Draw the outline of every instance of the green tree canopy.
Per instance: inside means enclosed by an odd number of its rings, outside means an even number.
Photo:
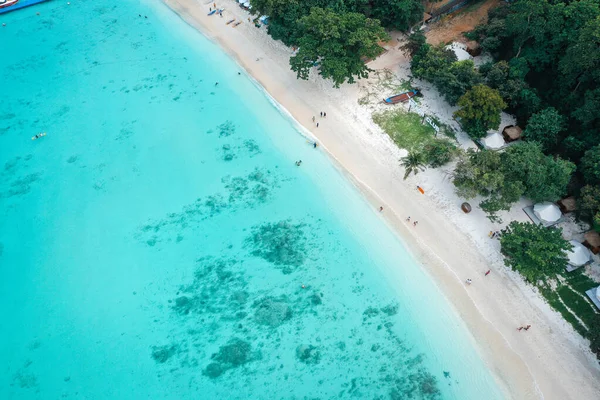
[[[412,57],[420,51],[426,44],[426,38],[422,31],[418,30],[409,35],[405,43],[401,47],[401,49],[405,55]]]
[[[544,155],[539,144],[534,142],[529,142],[514,146],[510,146],[502,155],[503,160],[502,167],[502,171],[507,181],[519,181],[523,183],[525,188],[525,196],[535,202],[548,201],[556,201],[566,194],[568,184],[575,169],[575,165],[568,161]]]
[[[523,136],[526,140],[539,142],[545,152],[554,149],[558,143],[559,134],[562,132],[565,127],[565,118],[554,108],[550,107],[532,115],[528,122]]]
[[[582,188],[578,202],[578,209],[581,217],[589,221],[593,221],[597,214],[600,216],[600,186],[594,185],[588,185]]]
[[[600,184],[600,144],[585,152],[584,156],[581,160],[580,169],[585,179],[586,183],[591,184]]]
[[[380,20],[382,25],[387,28],[405,31],[409,30],[411,26],[422,19],[424,10],[423,3],[418,0],[378,0],[372,2],[372,12],[371,17],[375,18]]]
[[[505,257],[505,264],[521,274],[527,282],[536,283],[553,277],[563,272],[568,262],[566,252],[572,248],[571,244],[562,237],[562,230],[555,228],[546,228],[542,226],[524,222],[512,221],[502,233],[500,239],[501,251]]]
[[[461,119],[461,124],[470,136],[476,139],[484,137],[489,129],[498,129],[500,122],[500,113],[506,106],[498,91],[482,84],[475,86],[459,99],[458,104],[461,108],[454,115]]]
[[[521,196],[525,196],[536,202],[543,201],[556,201],[566,193],[567,187],[575,167],[571,162],[545,155],[541,151],[540,145],[534,142],[511,146],[502,153],[488,150],[477,151],[469,150],[464,158],[458,162],[454,172],[453,182],[459,196],[469,199],[479,195],[485,198],[479,205],[482,209],[492,216],[500,210],[509,210],[511,205],[517,201]]]
[[[473,61],[469,60],[453,62],[446,71],[439,71],[434,81],[439,91],[443,94],[445,98],[451,105],[455,105],[459,99],[463,95],[474,86],[482,82],[482,78],[475,68]]]
[[[332,79],[335,87],[345,82],[354,83],[356,78],[363,78],[368,76],[369,69],[364,62],[364,58],[373,58],[380,54],[382,49],[377,43],[382,40],[387,40],[388,36],[377,20],[370,19],[361,14],[348,12],[338,13],[320,8],[313,8],[310,14],[300,19],[302,34],[299,40],[299,49],[296,54],[290,58],[291,69],[297,73],[298,78],[307,79],[312,68],[316,66],[322,76],[327,79]]]

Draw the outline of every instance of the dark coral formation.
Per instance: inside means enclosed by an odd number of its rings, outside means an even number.
[[[282,296],[278,298],[271,297],[265,297],[258,300],[254,303],[255,312],[254,317],[255,321],[262,325],[264,325],[275,328],[279,326],[292,317],[292,311],[285,296]]]
[[[232,121],[228,120],[218,126],[217,129],[219,133],[219,137],[227,137],[235,134],[236,130],[235,124]]]
[[[250,236],[246,239],[246,243],[251,249],[251,254],[261,258],[281,268],[284,273],[291,273],[294,267],[298,267],[304,264],[307,257],[306,238],[304,230],[306,224],[293,224],[290,220],[286,220],[275,223],[267,223],[253,228]]]
[[[164,363],[168,361],[172,356],[176,354],[177,350],[177,345],[166,345],[162,346],[152,346],[152,358],[158,363]]]
[[[182,230],[200,225],[203,221],[216,216],[225,211],[234,212],[244,208],[252,208],[268,201],[274,189],[278,187],[278,179],[267,170],[255,169],[246,176],[234,177],[228,176],[222,179],[224,193],[217,193],[198,199],[191,204],[184,206],[181,212],[170,214],[162,220],[144,225],[137,234],[141,241],[152,247],[160,242],[159,235],[166,231],[175,230],[168,241],[176,240],[176,238],[183,238]]]
[[[318,364],[320,360],[320,353],[317,347],[310,345],[306,345],[302,344],[304,345],[299,345],[296,349],[296,356],[299,361],[306,364]]]
[[[239,367],[253,360],[252,349],[249,343],[241,339],[234,337],[227,344],[220,347],[219,352],[212,355],[210,359],[214,360],[207,366],[203,372],[203,374],[213,379],[218,377],[228,370]]]

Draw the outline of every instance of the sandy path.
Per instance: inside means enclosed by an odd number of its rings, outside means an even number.
[[[397,161],[402,153],[373,124],[366,111],[358,106],[359,87],[346,85],[339,90],[332,90],[330,84],[314,76],[308,81],[299,81],[289,69],[288,60],[291,51],[268,37],[264,28],[259,30],[248,22],[248,14],[239,8],[233,0],[217,2],[218,7],[227,7],[223,18],[206,16],[209,5],[193,0],[162,0],[187,22],[218,43],[281,104],[286,108],[297,121],[313,133],[318,140],[376,207],[383,205],[385,218],[398,232],[455,307],[475,338],[484,359],[510,398],[521,399],[537,398],[556,399],[594,399],[600,396],[600,371],[582,339],[529,288],[514,274],[502,267],[496,253],[487,254],[477,251],[482,246],[474,245],[472,233],[465,232],[454,222],[463,217],[456,211],[460,203],[440,171],[431,171],[403,181],[403,173]],[[327,111],[327,117],[316,129],[311,117],[320,111]],[[393,49],[384,56],[395,62],[406,61],[400,53]],[[417,228],[405,225],[404,218],[409,215],[420,222]],[[234,17],[245,22],[236,28],[224,23]],[[421,196],[415,189],[417,184],[434,189]],[[515,328],[524,324],[533,324],[529,332],[517,332]],[[441,191],[448,192],[446,197],[429,197]],[[463,281],[472,277],[474,284],[466,288]],[[484,279],[483,273],[491,268],[494,274]],[[478,229],[486,233],[487,225]]]

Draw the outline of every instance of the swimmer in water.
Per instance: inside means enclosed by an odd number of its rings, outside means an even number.
[[[296,166],[300,166],[302,162],[302,160],[299,160],[295,162]]]

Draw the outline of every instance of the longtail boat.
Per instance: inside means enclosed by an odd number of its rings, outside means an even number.
[[[384,99],[384,102],[388,104],[394,104],[402,102],[404,102],[415,96],[418,92],[417,90],[412,90],[396,95],[392,96],[386,99]]]
[[[20,0],[0,0],[0,8],[3,8],[11,6],[17,3]]]

